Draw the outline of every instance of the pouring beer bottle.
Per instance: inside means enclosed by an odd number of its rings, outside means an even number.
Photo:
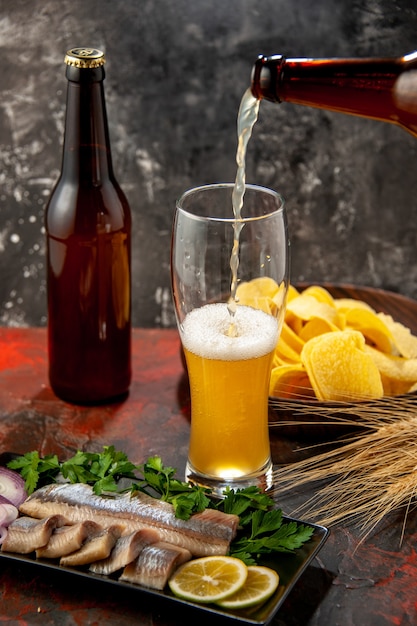
[[[61,399],[80,404],[97,404],[118,399],[127,393],[131,378],[131,215],[128,202],[113,173],[103,82],[105,57],[102,51],[91,48],[74,48],[66,53],[67,102],[64,143],[61,174],[46,207],[48,331],[49,376],[52,389]]]
[[[253,67],[251,91],[257,99],[265,99],[276,103],[288,102],[390,122],[401,126],[417,137],[417,51],[401,57],[395,58],[286,58],[282,55],[260,56]]]

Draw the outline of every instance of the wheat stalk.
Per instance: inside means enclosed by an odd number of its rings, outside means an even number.
[[[271,427],[300,424],[300,417],[306,416],[305,424],[311,423],[308,416],[323,417],[322,423],[333,424],[361,425],[365,431],[337,442],[337,447],[284,467],[278,467],[274,472],[274,495],[280,497],[291,490],[314,485],[316,489],[314,494],[291,514],[307,516],[317,522],[327,526],[343,522],[357,522],[365,537],[390,513],[403,509],[405,513],[403,531],[409,511],[413,508],[417,490],[417,399],[413,395],[399,398],[385,398],[379,401],[351,404],[340,403],[327,409],[323,405],[315,407],[314,403],[297,407],[297,420],[271,422]],[[279,403],[280,411],[285,403]],[[294,408],[292,400],[288,405]]]

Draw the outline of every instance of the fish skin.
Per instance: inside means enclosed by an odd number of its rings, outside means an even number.
[[[60,562],[61,566],[69,567],[86,565],[98,560],[107,558],[110,554],[121,532],[119,526],[113,526],[105,529],[101,529],[95,534],[90,535],[87,540],[80,549],[68,555],[61,557]]]
[[[188,550],[162,542],[158,542],[143,549],[136,560],[126,566],[119,580],[145,586],[151,588],[161,590],[165,587],[170,577],[179,565],[191,559],[192,555]]]
[[[68,524],[68,520],[61,515],[57,514],[56,515],[48,516],[41,520],[28,517],[21,517],[17,519],[9,525],[7,535],[2,544],[2,551],[24,554],[29,554],[46,545],[55,529]]]
[[[67,555],[80,549],[84,541],[90,536],[98,533],[101,529],[99,525],[92,521],[85,521],[65,526],[55,529],[46,545],[36,550],[36,558],[59,558]]]
[[[92,573],[103,575],[109,575],[121,569],[131,562],[134,561],[143,549],[150,544],[158,542],[159,536],[157,532],[151,529],[144,529],[135,531],[129,535],[122,536],[117,541],[110,555],[106,558],[92,563],[89,568]]]
[[[235,537],[239,521],[239,517],[211,509],[206,509],[201,513],[195,514],[187,521],[176,518],[172,505],[140,492],[134,495],[99,496],[95,495],[91,486],[79,483],[73,484],[50,484],[32,493],[19,508],[21,513],[40,518],[59,513],[68,518],[72,523],[92,519],[105,528],[113,525],[117,522],[122,528],[122,534],[129,534],[135,530],[150,528],[157,530],[160,540],[186,548],[195,556],[222,555],[227,553],[231,541]]]

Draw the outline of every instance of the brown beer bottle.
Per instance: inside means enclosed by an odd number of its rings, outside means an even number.
[[[290,102],[389,122],[400,125],[417,137],[417,51],[399,58],[326,58],[320,59],[298,58],[286,58],[280,55],[258,57],[253,69],[251,91],[257,99],[264,99],[274,102]]]
[[[131,214],[127,200],[116,180],[113,173],[103,83],[105,57],[103,52],[90,48],[74,48],[66,53],[67,103],[64,144],[61,175],[51,195],[46,210],[48,319],[49,378],[51,386],[57,396],[74,403],[91,404],[113,400],[127,393],[131,377]]]

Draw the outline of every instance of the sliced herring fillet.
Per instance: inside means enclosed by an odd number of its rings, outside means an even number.
[[[171,575],[179,565],[191,559],[192,555],[188,550],[162,542],[158,542],[143,549],[136,560],[126,566],[119,580],[130,582],[135,584],[139,584],[150,588],[162,590],[166,585]]]
[[[60,559],[60,565],[65,566],[80,566],[89,564],[97,560],[104,559],[108,557],[116,542],[120,535],[120,528],[117,526],[113,526],[109,528],[101,530],[96,534],[90,535],[80,549]]]
[[[108,575],[121,569],[134,560],[146,546],[159,541],[159,535],[156,530],[148,529],[143,529],[121,537],[117,541],[110,555],[106,558],[95,562],[90,565],[89,570],[94,573],[104,575]]]
[[[84,541],[90,536],[97,534],[102,529],[99,525],[92,521],[86,521],[60,527],[55,529],[46,545],[36,550],[36,558],[59,558],[72,553],[80,549]]]
[[[133,496],[128,495],[107,497],[95,495],[90,485],[78,484],[53,484],[42,488],[33,493],[19,508],[22,513],[40,518],[57,513],[65,515],[72,523],[92,519],[105,528],[118,523],[122,528],[122,534],[131,534],[135,529],[152,528],[158,531],[160,540],[186,548],[195,556],[226,554],[231,541],[235,536],[239,521],[238,516],[228,514],[212,509],[207,509],[200,513],[194,515],[187,521],[176,518],[172,505],[139,492]]]
[[[40,520],[29,517],[21,517],[16,519],[9,525],[7,535],[2,545],[2,550],[8,552],[13,552],[23,554],[28,554],[46,545],[55,529],[68,523],[67,519],[61,515],[55,514]]]

